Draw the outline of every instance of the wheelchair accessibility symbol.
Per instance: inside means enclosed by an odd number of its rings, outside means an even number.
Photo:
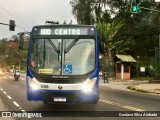
[[[63,65],[63,70],[64,74],[71,74],[72,72],[72,65],[70,64],[67,64]]]

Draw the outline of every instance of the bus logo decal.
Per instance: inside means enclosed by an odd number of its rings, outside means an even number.
[[[58,89],[61,90],[62,90],[63,87],[62,86],[58,86]]]

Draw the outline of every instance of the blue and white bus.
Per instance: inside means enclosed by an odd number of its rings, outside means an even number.
[[[42,26],[34,26],[31,32],[28,50],[26,84],[27,82],[27,98],[30,102],[32,100],[39,101],[43,101],[46,103],[55,103],[59,102],[68,103],[79,103],[84,102],[97,103],[99,99],[99,87],[98,83],[99,75],[99,61],[98,40],[96,27],[92,26],[80,25],[44,25]]]

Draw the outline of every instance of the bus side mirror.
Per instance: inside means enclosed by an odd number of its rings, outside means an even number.
[[[105,50],[105,43],[103,42],[99,42],[99,52],[103,54],[103,53],[107,52]]]

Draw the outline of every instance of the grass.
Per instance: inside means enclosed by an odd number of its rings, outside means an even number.
[[[154,89],[159,91],[160,91],[160,89]]]
[[[128,89],[136,91],[145,93],[149,93],[149,91],[147,90],[142,89],[138,89],[134,86],[127,86],[127,90]]]
[[[131,79],[141,81],[145,81],[148,80],[146,81],[153,80],[153,77],[136,77]]]
[[[134,90],[135,90],[135,87],[133,86],[127,86],[127,89]]]
[[[136,91],[146,93],[151,93],[147,90],[141,89],[136,89]]]

